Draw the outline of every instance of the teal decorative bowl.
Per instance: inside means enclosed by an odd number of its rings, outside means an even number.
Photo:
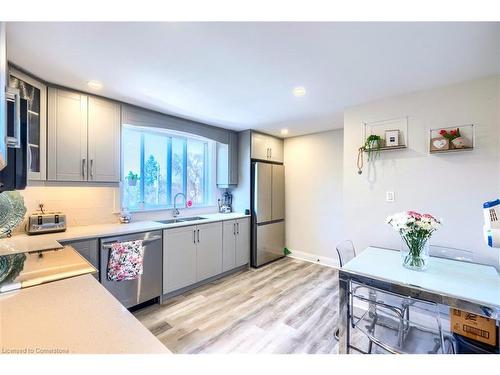
[[[10,234],[13,229],[22,222],[26,212],[26,208],[24,205],[24,200],[20,193],[16,191],[8,191],[0,193],[0,237],[4,237]]]

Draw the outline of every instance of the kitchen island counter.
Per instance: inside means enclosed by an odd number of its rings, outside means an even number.
[[[23,353],[30,354],[46,353],[51,354],[109,354],[170,353],[170,351],[103,287],[90,275],[84,275],[7,293],[0,294],[0,353],[5,354]]]

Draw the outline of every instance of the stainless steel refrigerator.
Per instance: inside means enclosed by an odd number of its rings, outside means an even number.
[[[284,256],[285,236],[285,199],[284,166],[281,164],[277,164],[261,162],[252,162],[252,198],[251,202],[252,214],[252,247],[251,266],[258,267],[280,258]]]

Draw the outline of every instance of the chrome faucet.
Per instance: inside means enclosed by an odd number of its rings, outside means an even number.
[[[184,197],[184,200],[186,203],[187,199],[187,198],[185,194],[181,192],[178,192],[174,197],[174,202],[173,217],[176,218],[178,217],[180,213],[176,205],[177,199],[178,196],[180,195]]]

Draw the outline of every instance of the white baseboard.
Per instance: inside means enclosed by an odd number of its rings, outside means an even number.
[[[313,263],[317,263],[322,265],[331,267],[339,269],[338,259],[335,258],[322,256],[311,253],[303,252],[290,249],[291,253],[289,257],[293,258],[307,261]]]

